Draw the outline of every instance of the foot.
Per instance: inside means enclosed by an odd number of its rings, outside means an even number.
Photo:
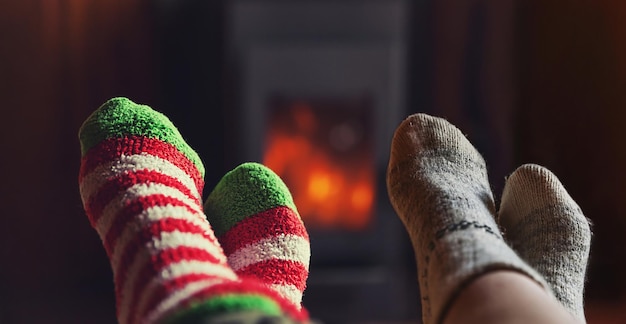
[[[537,165],[527,164],[519,168],[507,179],[499,212],[499,221],[506,233],[506,238],[514,250],[530,265],[543,275],[560,303],[573,315],[582,322],[585,322],[583,299],[585,276],[590,250],[591,232],[589,223],[580,208],[567,192],[556,176],[547,169]]]
[[[225,256],[202,210],[201,203],[204,169],[197,154],[189,147],[173,124],[163,115],[146,106],[137,104],[125,98],[115,98],[108,101],[91,115],[82,125],[79,135],[82,153],[79,184],[84,207],[90,221],[102,240],[113,270],[119,323],[146,323],[180,321],[209,317],[237,311],[256,311],[269,315],[287,315],[299,319],[300,313],[280,296],[257,281],[240,279],[227,264]]]
[[[218,239],[224,249],[229,264],[238,275],[257,278],[285,297],[296,307],[300,308],[308,274],[310,251],[309,237],[288,189],[281,179],[272,171],[263,165],[255,163],[244,163],[225,175],[209,196],[205,204],[205,209],[209,221],[215,228]]]
[[[445,120],[423,114],[414,114],[403,121],[394,134],[387,176],[388,193],[392,204],[410,236],[415,251],[422,302],[424,323],[440,323],[454,298],[470,281],[490,271],[497,270],[513,270],[527,275],[547,290],[547,286],[540,276],[524,263],[505,243],[494,219],[495,213],[494,203],[483,158],[459,130]]]

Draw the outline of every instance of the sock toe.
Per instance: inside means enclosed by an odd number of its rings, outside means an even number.
[[[399,125],[394,134],[387,173],[387,185],[390,201],[403,220],[406,221],[403,216],[407,214],[407,210],[418,202],[413,197],[425,195],[432,191],[438,191],[441,185],[431,183],[424,185],[422,180],[431,178],[439,173],[446,174],[438,182],[447,184],[457,181],[470,186],[481,185],[489,189],[485,163],[484,159],[459,129],[444,119],[420,113],[409,116]],[[454,169],[463,164],[463,168],[471,168],[473,172],[458,172]],[[483,199],[487,201],[492,200],[491,193]],[[437,173],[431,174],[436,169]]]
[[[232,228],[235,224],[248,217],[273,208],[282,206],[290,208],[293,212],[298,213],[292,197],[287,187],[277,174],[268,168],[258,163],[249,162],[240,165],[225,175],[216,186],[207,199],[204,206],[209,221],[213,226],[218,237]]]
[[[442,118],[431,116],[421,113],[408,116],[397,128],[393,138],[390,159],[390,165],[392,169],[404,164],[414,164],[415,158],[421,154],[436,154],[443,155],[452,160],[456,160],[460,158],[476,159],[483,162],[483,159],[459,129]]]
[[[506,201],[506,204],[502,204],[499,213],[499,223],[505,228],[514,228],[527,217],[532,214],[544,211],[554,206],[559,206],[567,210],[568,217],[563,218],[566,220],[573,217],[577,223],[588,224],[588,220],[583,215],[582,211],[555,175],[548,169],[536,164],[524,164],[515,170],[507,179],[502,197],[502,201]],[[563,213],[555,213],[555,217],[565,216]]]
[[[178,130],[166,116],[145,105],[138,104],[126,98],[118,97],[107,101],[87,118],[79,130],[82,156],[86,155],[89,150],[103,141],[111,138],[140,137],[156,139],[172,145],[176,148],[195,164],[200,173],[204,175],[204,167],[198,154],[187,144]]]

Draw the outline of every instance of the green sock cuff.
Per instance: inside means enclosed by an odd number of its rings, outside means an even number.
[[[158,139],[174,146],[196,165],[202,176],[204,176],[205,170],[200,158],[194,150],[187,144],[178,130],[166,116],[145,105],[137,104],[127,98],[120,97],[110,99],[90,115],[80,128],[79,135],[81,146],[81,152],[83,156],[93,147],[102,141],[111,138],[119,138],[131,135]]]
[[[207,217],[218,237],[229,230],[238,222],[248,217],[269,209],[281,206],[286,206],[297,212],[293,199],[287,187],[277,174],[268,168],[258,163],[250,162],[240,165],[225,175],[216,186],[207,199],[204,206]]]
[[[282,311],[277,303],[267,297],[258,295],[246,295],[234,294],[232,295],[225,295],[219,296],[200,302],[191,305],[183,311],[172,315],[163,321],[164,324],[188,324],[200,323],[208,318],[226,313],[245,311],[256,311],[269,316],[275,316],[282,315]]]

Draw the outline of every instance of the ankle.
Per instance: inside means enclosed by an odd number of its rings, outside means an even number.
[[[481,275],[473,280],[454,297],[444,315],[442,323],[446,324],[463,323],[549,323],[572,323],[574,319],[545,289],[534,280],[522,273],[509,270],[495,270]]]

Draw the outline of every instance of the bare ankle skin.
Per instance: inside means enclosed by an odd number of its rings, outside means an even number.
[[[498,270],[482,275],[474,280],[460,292],[452,302],[442,322],[444,324],[455,324],[459,323],[470,324],[475,323],[488,324],[492,323],[505,324],[511,324],[515,323],[524,324],[531,323],[540,324],[579,323],[576,319],[571,315],[551,296],[539,285],[527,276],[517,272],[506,270]]]

